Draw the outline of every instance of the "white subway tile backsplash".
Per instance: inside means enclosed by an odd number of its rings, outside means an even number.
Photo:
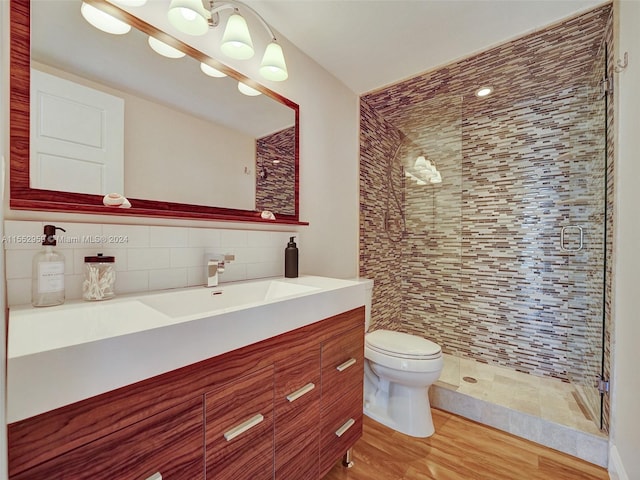
[[[41,248],[44,223],[38,222],[8,221],[5,224],[3,242],[5,250],[22,250],[34,249]]]
[[[150,241],[149,245],[152,247],[182,247],[187,245],[188,241],[188,230],[180,227],[154,227],[150,232]]]
[[[192,247],[215,248],[220,247],[220,231],[218,230],[199,228],[187,228],[188,242],[185,246]]]
[[[259,263],[252,263],[246,265],[248,278],[261,278],[275,276],[280,276],[284,275],[284,267],[283,263],[279,262],[261,262]]]
[[[109,248],[118,247],[130,248],[135,247],[148,247],[150,244],[150,228],[160,228],[155,227],[132,225],[119,225],[105,224],[103,227],[103,235],[105,239],[104,246]]]
[[[203,248],[171,248],[170,253],[170,265],[172,268],[191,267],[200,267],[204,268],[205,262],[205,254]]]
[[[204,266],[200,266],[196,267],[191,267],[187,268],[187,281],[189,287],[193,286],[204,285],[206,281],[206,270]]]
[[[187,277],[188,279],[187,268],[175,268],[173,269],[157,270],[149,271],[149,290],[157,290],[173,288],[182,288],[188,286]]]
[[[170,248],[132,248],[128,250],[128,266],[129,270],[142,270],[165,269],[170,268]]]
[[[31,302],[31,279],[14,279],[7,281],[7,292],[8,302],[10,306],[28,304]]]
[[[233,248],[244,247],[248,245],[248,232],[243,230],[221,230],[220,233],[220,247],[224,249],[227,248]]]
[[[65,222],[54,222],[66,230],[63,248],[58,248],[65,257],[66,277],[66,299],[80,299],[84,268],[84,257],[99,253],[115,256],[115,266],[117,274],[116,294],[134,293],[160,289],[204,285],[206,281],[205,252],[220,254],[235,254],[235,261],[225,264],[225,272],[220,275],[220,283],[272,276],[282,276],[284,272],[284,250],[289,237],[298,234],[292,231],[279,232],[181,227],[97,224]],[[41,249],[41,237],[44,225],[52,222],[16,221],[5,221],[5,246],[8,305],[28,304],[31,300],[31,264],[33,255]]]
[[[16,250],[7,254],[6,257],[5,267],[7,280],[18,279],[30,279],[32,274],[32,261],[33,257],[39,250]]]
[[[149,272],[145,270],[141,270],[139,271],[131,271],[117,272],[115,287],[116,294],[122,294],[149,291]]]

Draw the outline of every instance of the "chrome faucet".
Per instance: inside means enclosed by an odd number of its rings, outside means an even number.
[[[214,287],[218,285],[219,281],[219,275],[223,273],[225,269],[225,262],[230,262],[235,260],[235,256],[231,254],[218,254],[214,255],[207,255],[207,287]]]

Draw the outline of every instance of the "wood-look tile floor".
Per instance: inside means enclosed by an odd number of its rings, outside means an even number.
[[[355,445],[352,452],[355,465],[350,469],[343,468],[339,461],[323,480],[609,480],[606,470],[573,457],[492,428],[440,410],[432,409],[436,432],[431,438],[419,439],[400,434],[364,416],[364,435]]]

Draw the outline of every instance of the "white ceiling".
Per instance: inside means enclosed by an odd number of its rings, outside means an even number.
[[[358,94],[370,91],[467,56],[607,2],[600,0],[246,0],[249,4],[261,14],[269,24],[300,49]]]

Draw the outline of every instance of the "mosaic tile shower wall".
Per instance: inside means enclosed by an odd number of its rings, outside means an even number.
[[[607,5],[475,56],[361,97],[361,275],[375,279],[373,314],[374,326],[419,333],[441,344],[446,352],[527,372],[561,379],[590,378],[600,359],[599,348],[594,350],[590,337],[602,332],[604,269],[604,247],[605,221],[604,156],[604,103],[599,98],[598,69],[594,62],[610,27],[610,6]],[[419,185],[402,173],[422,153],[440,169],[443,183]],[[391,214],[401,217],[385,229],[384,215],[391,193],[385,167],[397,149],[392,178],[403,207]],[[560,231],[565,226],[565,249],[577,249],[580,244],[579,228],[583,228],[583,248],[575,253],[559,249]],[[476,98],[473,91],[486,83],[494,87],[495,94],[485,99]]]
[[[258,139],[256,143],[256,210],[267,210],[286,215],[295,215],[295,127],[291,127]]]

